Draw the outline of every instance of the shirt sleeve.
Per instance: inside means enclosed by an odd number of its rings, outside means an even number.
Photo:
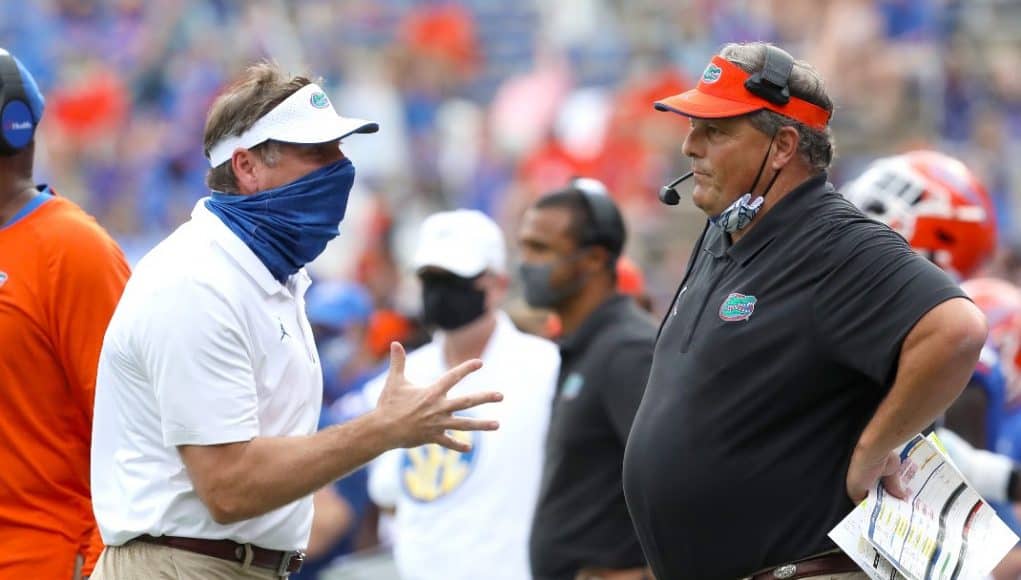
[[[608,358],[608,371],[602,394],[603,401],[607,415],[622,444],[626,443],[635,416],[642,399],[651,366],[654,342],[650,339],[634,339],[615,346]]]
[[[951,298],[966,296],[947,274],[910,248],[900,236],[884,225],[863,219],[830,236],[832,243],[827,254],[832,267],[816,289],[812,306],[816,332],[829,355],[841,364],[860,372],[879,385],[887,388],[894,379],[903,341],[918,321],[934,307]]]
[[[192,445],[210,445],[250,440],[259,433],[258,396],[249,341],[246,337],[242,316],[235,305],[218,291],[203,283],[193,280],[184,280],[156,292],[153,297],[140,348],[146,373],[150,377],[160,414],[165,446]]]
[[[48,295],[53,297],[50,307],[49,319],[55,349],[75,397],[91,426],[99,356],[107,327],[121,296],[130,273],[129,267],[119,247],[96,223],[68,221],[59,225],[63,230],[60,236],[53,238],[53,246],[49,252],[51,280],[55,287]]]

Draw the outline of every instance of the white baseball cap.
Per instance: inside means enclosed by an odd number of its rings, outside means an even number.
[[[503,234],[497,224],[484,214],[476,210],[456,210],[432,214],[424,220],[419,233],[417,248],[412,262],[416,271],[429,266],[440,268],[464,278],[472,278],[487,270],[499,273],[506,273],[506,248]]]
[[[269,140],[301,144],[323,143],[343,138],[353,133],[375,133],[379,128],[377,123],[360,119],[343,117],[338,114],[326,94],[318,84],[310,83],[292,94],[261,118],[250,128],[239,136],[226,136],[210,148],[208,156],[211,167],[216,167],[229,160],[237,148],[249,149]]]

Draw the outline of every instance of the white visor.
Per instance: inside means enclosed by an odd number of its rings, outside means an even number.
[[[218,142],[210,148],[208,156],[211,168],[230,160],[236,148],[249,149],[269,140],[291,143],[306,144],[322,143],[341,139],[353,133],[372,133],[378,131],[378,123],[338,115],[324,91],[316,84],[312,83],[305,86],[290,96],[257,121],[252,127],[239,136],[228,136]]]

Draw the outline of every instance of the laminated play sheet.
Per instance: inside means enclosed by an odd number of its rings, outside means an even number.
[[[906,445],[901,455],[903,480],[910,495],[905,499],[893,498],[878,482],[866,499],[828,534],[871,578],[878,580],[908,579],[913,580],[967,580],[984,578],[1018,541],[1017,537],[998,517],[993,510],[974,490],[940,448],[934,436],[930,439],[919,435]]]

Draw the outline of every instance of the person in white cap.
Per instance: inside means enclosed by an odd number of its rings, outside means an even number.
[[[388,452],[370,466],[369,494],[378,505],[395,508],[394,557],[402,579],[487,580],[523,580],[531,577],[527,550],[530,525],[539,491],[544,443],[560,356],[553,342],[519,331],[499,308],[507,289],[504,237],[496,224],[479,211],[459,210],[431,215],[423,222],[413,265],[422,284],[423,320],[437,329],[432,342],[409,354],[405,373],[412,381],[428,383],[466,359],[481,358],[485,367],[456,386],[452,394],[468,396],[494,388],[504,393],[505,400],[493,411],[502,428],[492,433],[455,432],[452,436],[472,444],[472,451],[462,454],[433,444]],[[365,387],[370,403],[385,388],[382,376]]]
[[[271,64],[259,64],[213,103],[205,127],[205,150],[212,166],[207,180],[213,194],[197,203],[191,218],[139,262],[106,333],[98,369],[92,451],[92,486],[95,514],[106,546],[92,578],[282,578],[300,568],[313,517],[311,493],[391,448],[432,443],[466,452],[471,447],[445,432],[497,429],[496,421],[453,416],[457,412],[502,398],[497,392],[480,392],[448,399],[448,389],[481,365],[473,359],[435,377],[433,385],[419,389],[404,379],[404,350],[395,342],[391,347],[391,366],[377,409],[353,421],[316,433],[322,395],[322,372],[302,298],[310,282],[305,268],[339,232],[355,170],[337,145],[347,135],[377,131],[377,124],[338,116],[321,87],[304,77],[290,77]]]

